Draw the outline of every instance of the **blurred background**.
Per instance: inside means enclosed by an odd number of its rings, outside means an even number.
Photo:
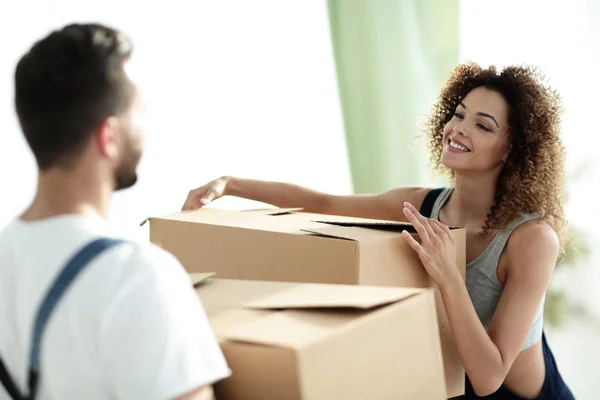
[[[423,142],[418,139],[419,127],[454,65],[469,60],[486,65],[536,64],[545,72],[552,86],[562,94],[565,108],[563,136],[568,152],[568,195],[567,214],[577,247],[559,264],[547,298],[546,329],[561,371],[578,399],[598,399],[593,394],[600,370],[592,361],[600,359],[600,217],[596,208],[600,177],[600,162],[594,158],[600,144],[600,128],[597,122],[600,87],[600,0],[308,0],[172,0],[166,3],[137,0],[105,0],[99,3],[70,0],[21,0],[3,8],[0,18],[0,161],[1,191],[0,226],[4,226],[27,206],[34,193],[37,178],[34,161],[19,130],[13,106],[13,70],[19,58],[34,41],[52,29],[73,22],[102,22],[123,30],[135,40],[134,61],[147,104],[148,132],[145,154],[140,166],[139,185],[115,196],[110,220],[135,240],[147,240],[147,227],[138,226],[145,217],[179,211],[189,190],[223,175],[293,182],[332,193],[375,192],[402,185],[436,185],[444,183],[429,172]],[[249,201],[227,198],[214,202],[214,207],[238,209],[257,206]]]

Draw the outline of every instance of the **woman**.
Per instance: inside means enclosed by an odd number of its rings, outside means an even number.
[[[493,67],[483,69],[474,63],[457,66],[443,90],[426,125],[434,167],[448,172],[453,184],[451,188],[434,190],[415,187],[394,189],[377,195],[334,196],[290,184],[223,177],[190,192],[183,209],[196,209],[226,194],[268,203],[281,207],[302,207],[309,212],[408,221],[416,227],[421,243],[407,233],[403,236],[418,254],[430,276],[439,287],[466,373],[466,398],[515,399],[574,399],[559,373],[542,330],[544,297],[565,237],[565,221],[562,202],[564,150],[559,137],[560,107],[558,95],[543,86],[539,72],[530,67],[509,67],[500,72]],[[456,248],[449,235],[448,226],[464,226],[467,234],[467,279],[464,283],[453,264]]]

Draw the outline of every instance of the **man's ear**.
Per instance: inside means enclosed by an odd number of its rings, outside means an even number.
[[[98,129],[96,136],[99,150],[102,155],[112,160],[118,159],[120,155],[120,148],[119,144],[120,138],[119,134],[120,126],[119,120],[115,117],[110,117],[104,120]]]

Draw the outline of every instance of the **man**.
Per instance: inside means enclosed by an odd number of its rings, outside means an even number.
[[[39,170],[37,193],[31,205],[0,234],[0,357],[19,391],[27,395],[27,373],[34,321],[45,294],[67,262],[86,244],[103,237],[115,237],[104,222],[113,191],[130,187],[137,181],[136,168],[142,152],[141,99],[129,69],[132,44],[122,33],[101,25],[69,25],[51,34],[35,44],[19,61],[15,72],[16,109],[24,135],[35,157]],[[91,261],[71,285],[50,317],[41,344],[40,371],[37,399],[212,399],[211,384],[231,374],[209,326],[203,309],[183,269],[173,256],[152,245],[123,242],[108,249]],[[7,396],[0,384],[0,399]]]

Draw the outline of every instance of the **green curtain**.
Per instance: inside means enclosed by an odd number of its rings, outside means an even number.
[[[416,140],[425,116],[430,110],[441,87],[458,59],[458,0],[328,0],[330,24],[354,190],[357,193],[373,193],[399,186],[422,184],[428,180],[426,154],[422,140]]]

